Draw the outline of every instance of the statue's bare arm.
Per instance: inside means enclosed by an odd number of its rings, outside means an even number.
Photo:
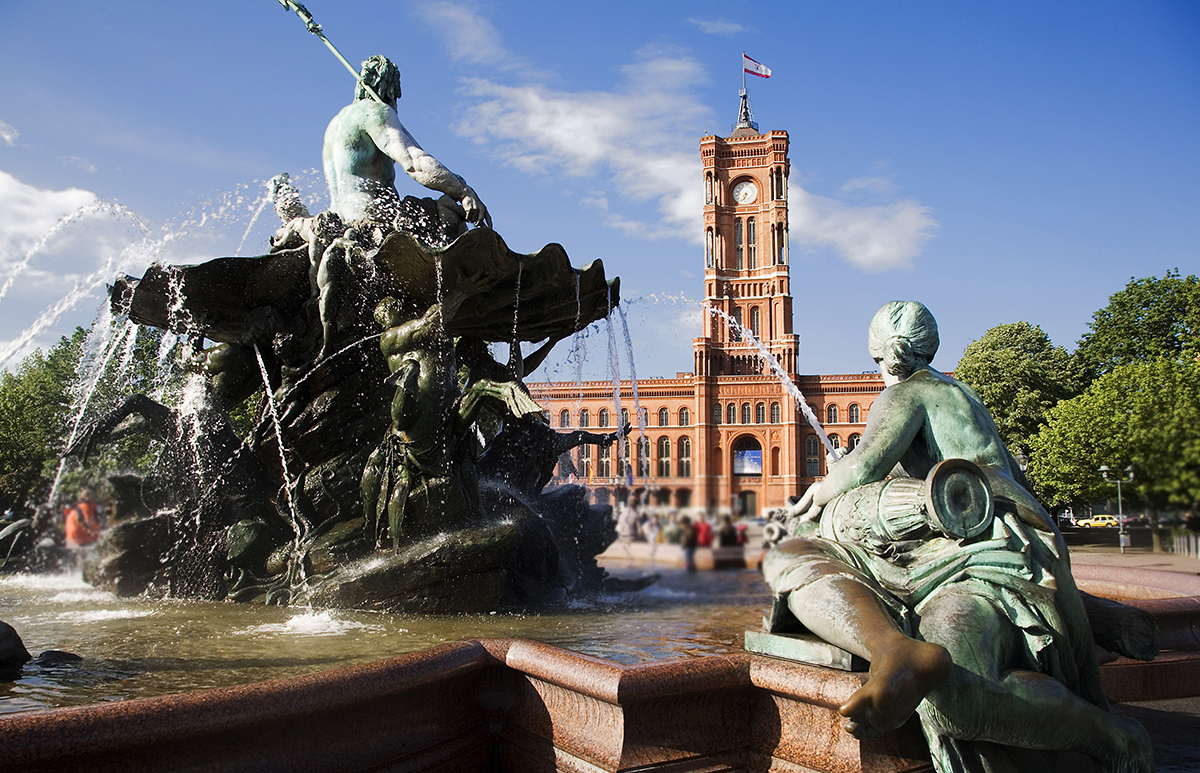
[[[900,460],[915,438],[925,420],[925,406],[917,390],[918,384],[903,382],[884,390],[872,406],[861,441],[856,448],[834,465],[824,480],[810,487],[791,510],[795,514],[815,517],[826,504],[837,496],[867,483],[882,480]]]
[[[421,147],[400,122],[395,110],[377,105],[365,127],[379,149],[394,161],[417,182],[430,189],[442,192],[461,204],[468,222],[490,224],[490,219],[484,206],[472,188],[458,175],[451,171]]]

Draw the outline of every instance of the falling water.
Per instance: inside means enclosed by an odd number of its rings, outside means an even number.
[[[520,300],[523,266],[523,261],[518,261],[518,268],[515,286],[514,304],[513,325],[509,363],[518,379],[524,376],[522,364],[522,355],[518,329]]]
[[[837,459],[839,455],[804,396],[792,381],[777,359],[752,333],[723,311],[704,303],[704,308],[712,315],[719,316],[737,333],[754,347],[766,362],[787,393],[792,396],[807,421],[817,434],[833,459]]]
[[[284,480],[284,491],[287,502],[289,514],[296,537],[295,543],[298,548],[308,529],[308,525],[299,515],[292,497],[292,489],[293,483],[288,467],[284,443],[273,392],[270,385],[269,375],[258,344],[254,343],[254,348],[259,367],[263,380],[267,406],[271,417],[278,447]]]
[[[206,431],[202,419],[202,414],[208,406],[208,394],[204,376],[194,372],[188,378],[183,390],[178,407],[180,420],[176,429],[186,440],[192,455],[192,468],[197,479],[197,490],[204,493],[212,483],[206,479],[206,467],[201,446],[202,436]],[[195,511],[195,527],[201,527],[201,508],[197,507]]]
[[[611,295],[608,302],[608,313],[605,318],[608,340],[608,360],[613,386],[613,400],[619,429],[623,430],[621,399],[621,383],[618,350],[615,333],[611,319],[612,315]],[[628,437],[621,437],[618,441],[618,460],[624,460],[628,441]]]
[[[149,230],[133,212],[121,205],[102,200],[98,200],[77,209],[58,220],[41,239],[30,248],[5,281],[4,285],[0,289],[0,301],[5,297],[17,278],[27,267],[34,255],[42,249],[54,235],[70,224],[88,215],[96,213],[108,213],[118,218],[127,217],[140,229],[144,237],[149,235]]]
[[[123,321],[120,335],[113,335],[116,326],[106,303],[104,312],[94,326],[84,347],[85,356],[81,358],[79,371],[81,376],[78,383],[82,385],[73,402],[78,407],[71,423],[71,429],[66,448],[70,447],[78,437],[78,432],[94,394],[116,349],[123,348],[127,354],[121,360],[122,375],[127,367],[137,333],[137,325],[127,320]],[[47,502],[54,503],[67,460],[64,456],[60,461],[51,488]],[[92,338],[97,342],[89,348]]]
[[[640,466],[643,447],[648,443],[646,439],[646,420],[641,411],[636,370],[634,360],[634,351],[625,313],[623,306],[617,308],[621,322],[630,370],[630,375],[632,394],[639,433],[639,440],[637,445],[636,464]]]
[[[575,414],[578,416],[582,408],[583,400],[583,369],[586,358],[586,336],[580,327],[581,315],[581,281],[580,274],[575,273],[575,290],[577,307],[572,344],[572,357],[574,357],[575,373],[575,383],[578,388],[578,395],[575,406]]]
[[[234,255],[235,257],[239,257],[246,240],[261,214],[268,204],[273,204],[272,198],[269,195],[262,198],[243,234]]]
[[[438,254],[435,258],[435,295],[437,304],[440,306],[443,302],[444,284],[442,255]]]

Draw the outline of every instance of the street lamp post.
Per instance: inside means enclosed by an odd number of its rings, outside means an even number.
[[[1130,541],[1127,533],[1123,516],[1123,506],[1121,488],[1122,484],[1131,482],[1134,478],[1134,468],[1131,463],[1124,471],[1128,477],[1123,477],[1120,471],[1114,471],[1106,465],[1100,466],[1099,471],[1105,480],[1116,483],[1118,491],[1118,510],[1119,532],[1120,552],[1124,554]]]

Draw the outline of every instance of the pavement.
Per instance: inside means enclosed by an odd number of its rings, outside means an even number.
[[[1192,575],[1200,575],[1200,558],[1178,555],[1170,553],[1153,553],[1147,548],[1130,548],[1122,554],[1116,546],[1091,545],[1068,545],[1073,564],[1086,564],[1110,566],[1123,568],[1144,569],[1182,573]]]
[[[1193,697],[1113,704],[1113,711],[1133,718],[1141,723],[1150,734],[1154,748],[1156,771],[1160,773],[1197,773],[1200,769],[1200,696]],[[1130,547],[1122,554],[1116,545],[1093,544],[1071,545],[1071,537],[1067,535],[1073,565],[1083,564],[1171,572],[1195,576],[1200,575],[1200,558],[1164,553],[1153,553],[1149,547]]]

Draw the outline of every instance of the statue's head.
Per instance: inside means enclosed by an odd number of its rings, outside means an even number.
[[[375,55],[363,61],[360,73],[362,81],[356,85],[355,99],[369,99],[370,95],[364,87],[363,82],[375,90],[376,94],[388,104],[394,105],[401,96],[401,82],[399,70],[393,62],[383,55]]]
[[[403,319],[403,305],[397,298],[390,296],[386,296],[375,306],[374,315],[375,321],[382,327],[386,329],[399,325]]]
[[[869,326],[868,343],[870,354],[888,374],[904,379],[931,362],[939,346],[939,339],[936,321],[924,304],[912,301],[891,301],[884,305],[874,316]]]

